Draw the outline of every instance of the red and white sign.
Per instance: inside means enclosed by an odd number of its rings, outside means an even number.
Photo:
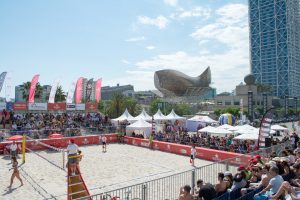
[[[99,103],[99,102],[101,99],[101,91],[102,79],[98,79],[96,82],[96,87],[95,98],[97,103]]]
[[[15,102],[13,108],[13,110],[18,111],[26,111],[27,109],[27,103],[23,102]]]
[[[48,110],[66,110],[66,103],[48,103]]]
[[[37,82],[38,84],[39,75],[35,75],[32,79],[29,92],[28,102],[30,103],[34,103],[35,93]]]
[[[83,77],[81,77],[77,80],[76,87],[76,96],[75,101],[77,104],[81,103],[82,95],[82,87]]]
[[[98,109],[97,108],[97,104],[89,103],[87,103],[86,106],[86,111],[97,111]]]

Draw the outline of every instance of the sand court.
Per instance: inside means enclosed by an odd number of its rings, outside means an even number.
[[[91,194],[94,194],[148,181],[157,178],[163,177],[187,170],[191,169],[188,156],[183,156],[157,151],[147,149],[130,145],[120,144],[108,144],[106,153],[102,153],[102,146],[97,145],[83,146],[79,148],[84,156],[80,164],[82,175]],[[9,184],[11,173],[8,169],[10,168],[10,159],[2,156],[0,160],[0,175],[1,183],[0,188],[1,194],[0,198],[9,199],[17,199],[19,198],[32,200],[37,199],[66,199],[67,189],[67,181],[66,172],[51,164],[34,153],[26,153],[26,163],[20,167],[21,176],[24,180],[24,186],[18,187],[20,184],[16,178],[11,191],[6,188]],[[43,151],[38,152],[38,154],[48,158],[51,161],[55,161],[55,164],[62,165],[62,154],[58,153]],[[196,159],[194,165],[199,166],[210,164],[212,162]],[[21,164],[21,158],[17,161]]]

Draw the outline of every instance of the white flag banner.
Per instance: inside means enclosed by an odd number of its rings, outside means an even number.
[[[6,77],[5,93],[6,102],[10,102],[11,100],[12,86],[12,82],[11,77],[9,72],[8,75]]]
[[[60,81],[58,80],[59,79],[55,80],[51,88],[51,89],[48,102],[50,103],[54,103],[55,99],[55,96],[57,89],[58,86]]]
[[[76,82],[74,81],[72,81],[71,85],[70,85],[68,93],[67,99],[66,103],[67,101],[67,104],[72,104],[73,103],[74,95],[76,84]]]

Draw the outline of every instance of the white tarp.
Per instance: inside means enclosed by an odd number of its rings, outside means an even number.
[[[158,109],[158,110],[153,116],[154,120],[160,121],[161,120],[166,120],[166,116],[162,113],[160,109]]]
[[[138,116],[134,117],[134,120],[128,120],[131,121],[137,121],[141,119],[147,121],[152,121],[152,117],[148,115],[146,111],[144,109],[144,107],[142,111]]]
[[[218,127],[216,128],[210,132],[212,135],[224,136],[229,134],[233,134],[231,131]]]
[[[118,122],[119,120],[119,122],[127,120],[127,121],[131,121],[134,120],[134,117],[128,112],[127,107],[124,112],[120,117],[113,119],[111,120],[114,122]]]
[[[228,125],[229,124],[224,124],[218,127],[221,128],[228,130],[234,129],[234,126]]]
[[[130,125],[129,124],[126,128],[126,133],[130,133],[130,135],[133,131],[137,134],[144,134],[144,136],[149,137],[152,130],[152,124],[149,123],[142,119],[139,119],[139,120]]]
[[[169,113],[166,117],[167,120],[184,120],[187,118],[179,116],[178,116],[172,108],[172,112],[171,110],[170,115]]]
[[[215,131],[216,128],[211,126],[207,126],[203,128],[197,131],[199,132],[203,132],[212,133],[210,132]]]
[[[47,103],[28,103],[28,110],[32,110],[43,111],[47,111]]]
[[[258,134],[243,134],[238,136],[237,136],[232,139],[243,140],[258,140]]]

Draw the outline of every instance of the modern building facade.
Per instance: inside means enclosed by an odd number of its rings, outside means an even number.
[[[251,71],[255,77],[256,83],[268,84],[272,86],[274,96],[280,97],[289,96],[300,96],[300,29],[299,6],[299,0],[249,0],[249,16],[250,38]]]
[[[116,93],[122,94],[129,97],[133,97],[134,95],[134,87],[131,85],[122,85],[117,84],[117,86],[105,86],[101,88],[101,99],[104,100],[111,100],[114,94],[118,94]]]

